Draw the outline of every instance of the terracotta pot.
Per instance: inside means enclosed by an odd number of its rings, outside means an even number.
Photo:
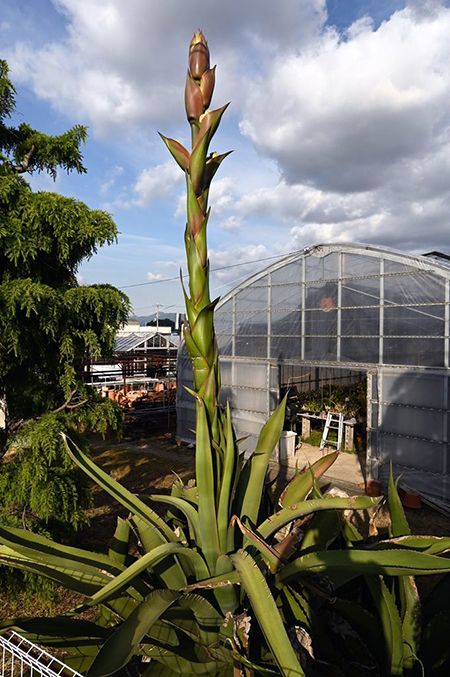
[[[405,491],[400,488],[399,493],[400,499],[404,507],[411,509],[420,509],[422,506],[422,502],[420,496],[416,494]]]
[[[375,497],[383,495],[381,484],[379,481],[372,479],[368,479],[365,486],[365,492],[367,496]]]

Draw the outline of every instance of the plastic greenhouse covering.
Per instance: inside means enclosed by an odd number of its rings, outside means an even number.
[[[247,436],[244,446],[249,453],[254,449],[258,432],[278,402],[280,394],[280,370],[283,365],[316,365],[365,372],[367,376],[367,466],[371,476],[386,481],[390,460],[405,486],[445,509],[450,509],[450,418],[448,414],[449,390],[449,297],[450,267],[441,259],[410,255],[365,245],[317,245],[289,256],[248,279],[226,295],[217,306],[215,325],[221,356],[223,402],[229,399],[238,436]],[[192,442],[195,420],[193,399],[180,387],[178,393],[178,436]],[[193,375],[183,346],[179,355],[179,381],[188,385]]]

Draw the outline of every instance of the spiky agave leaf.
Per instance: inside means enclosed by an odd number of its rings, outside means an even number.
[[[289,638],[272,595],[264,577],[252,557],[246,551],[239,551],[231,558],[238,573],[243,587],[248,596],[254,613],[282,675],[287,675],[301,677],[304,673]]]

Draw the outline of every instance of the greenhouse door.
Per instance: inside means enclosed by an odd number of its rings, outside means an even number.
[[[348,451],[364,452],[366,448],[367,408],[368,403],[367,378],[366,371],[335,367],[283,364],[280,368],[280,395],[288,394],[288,417],[290,417],[291,429],[296,431],[304,443],[314,446],[320,445],[327,412],[342,413],[344,417],[344,427],[346,431],[346,446]]]

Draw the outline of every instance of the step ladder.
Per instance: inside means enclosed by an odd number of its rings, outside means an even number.
[[[323,450],[327,446],[335,445],[337,452],[341,450],[343,434],[344,415],[341,413],[334,413],[328,412],[327,415],[324,429],[320,445],[320,450]],[[337,441],[328,440],[330,430],[337,430]]]

